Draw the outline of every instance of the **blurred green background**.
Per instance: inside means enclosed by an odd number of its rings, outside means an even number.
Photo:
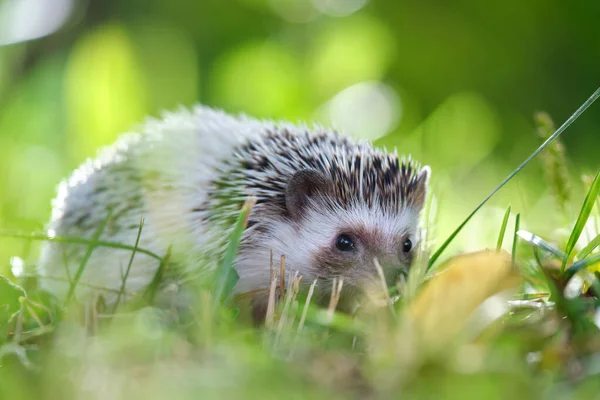
[[[259,117],[311,120],[334,124],[349,133],[412,155],[433,167],[433,184],[438,200],[437,237],[445,235],[511,170],[539,145],[531,115],[541,108],[561,124],[594,90],[600,81],[600,27],[597,23],[600,2],[547,0],[482,2],[477,0],[445,1],[341,0],[0,0],[0,228],[40,230],[48,218],[56,185],[73,168],[148,115],[159,115],[161,110],[202,103]],[[494,200],[494,206],[481,213],[459,241],[464,250],[493,245],[482,230],[498,227],[505,207],[510,203],[534,230],[556,225],[543,176],[543,163],[533,163]],[[600,114],[596,106],[573,125],[564,136],[571,174],[577,179],[581,173],[598,169]],[[0,240],[0,272],[6,268],[11,254],[22,254],[23,241],[4,239]],[[477,225],[496,217],[499,224]]]

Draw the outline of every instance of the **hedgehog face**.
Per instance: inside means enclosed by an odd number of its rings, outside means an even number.
[[[384,202],[377,201],[367,202],[358,200],[342,202],[335,193],[335,184],[323,173],[308,169],[297,172],[290,179],[285,194],[285,218],[270,218],[268,223],[250,233],[247,245],[242,247],[238,262],[238,271],[246,288],[238,288],[251,290],[268,285],[269,256],[272,251],[276,263],[281,255],[285,256],[286,270],[299,272],[304,278],[304,282],[310,282],[317,278],[326,279],[343,276],[345,284],[357,287],[379,280],[374,259],[382,265],[388,283],[393,283],[401,271],[409,267],[419,240],[418,233],[418,220],[422,202],[408,202],[395,209],[386,206]],[[426,183],[426,174],[422,180],[415,188],[424,192]]]
[[[394,281],[400,271],[409,267],[412,261],[415,247],[418,241],[418,216],[423,204],[427,180],[428,169],[426,168],[418,175],[407,174],[407,186],[411,189],[400,207],[390,207],[387,201],[378,201],[374,193],[368,201],[361,197],[363,187],[353,193],[357,185],[340,187],[340,183],[320,172],[313,170],[306,170],[298,172],[291,178],[286,191],[286,206],[295,225],[298,236],[303,237],[303,243],[311,243],[310,250],[304,254],[305,262],[312,270],[312,274],[322,277],[344,277],[348,283],[359,286],[377,278],[376,261],[384,267],[384,272],[390,284]],[[376,175],[370,182],[384,182]]]
[[[359,286],[376,281],[378,277],[375,260],[383,266],[388,283],[393,283],[400,272],[407,269],[410,265],[419,239],[417,230],[419,209],[408,208],[393,214],[376,206],[372,208],[357,204],[344,208],[321,203],[321,205],[313,204],[297,227],[297,234],[309,245],[306,254],[296,254],[297,259],[304,258],[304,264],[310,267],[310,275],[324,278],[343,277],[348,284]]]

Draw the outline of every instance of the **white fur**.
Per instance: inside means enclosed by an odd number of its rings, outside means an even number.
[[[51,236],[73,236],[91,238],[107,215],[107,207],[114,207],[113,216],[126,206],[129,199],[137,194],[143,197],[143,205],[119,215],[118,222],[122,228],[108,234],[110,224],[101,236],[102,240],[130,245],[135,245],[140,219],[145,218],[138,247],[150,250],[163,257],[171,244],[173,258],[187,258],[181,264],[198,266],[201,249],[211,246],[213,240],[204,224],[192,219],[193,215],[187,211],[206,200],[206,188],[222,160],[231,157],[233,147],[249,137],[260,135],[266,124],[244,117],[235,118],[222,112],[203,107],[197,107],[191,111],[183,109],[175,113],[166,114],[163,120],[150,120],[139,128],[143,135],[127,134],[114,145],[102,151],[97,159],[88,161],[59,186],[48,231]],[[68,281],[73,279],[87,249],[86,245],[46,242],[42,249],[39,269],[42,285],[62,298],[69,289]],[[85,285],[116,290],[121,289],[122,277],[131,258],[131,251],[97,246],[86,265],[77,290],[78,297],[86,297],[95,292]],[[140,292],[153,278],[160,263],[148,255],[136,253],[126,284],[127,293]],[[83,230],[64,218],[67,211],[79,211],[88,213],[92,227]],[[155,172],[160,178],[156,180],[148,179],[143,181],[141,192],[128,180],[134,174],[152,177]],[[107,167],[125,161],[136,168],[127,167],[124,171],[110,172]],[[100,184],[107,187],[102,193],[93,193]],[[76,252],[77,256],[65,259],[64,252]],[[115,297],[106,291],[103,295],[110,299]]]

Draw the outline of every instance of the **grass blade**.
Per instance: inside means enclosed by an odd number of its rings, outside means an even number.
[[[501,250],[507,225],[511,210],[511,206],[509,205],[505,212],[502,223],[497,243],[496,250],[499,251]],[[516,229],[515,232],[517,231]]]
[[[600,246],[600,234],[599,234],[591,240],[575,257],[579,260],[581,260],[588,256],[591,252],[599,246]]]
[[[256,198],[248,198],[242,208],[232,232],[228,242],[228,247],[227,247],[215,276],[214,297],[214,306],[220,304],[228,298],[239,278],[238,274],[234,267],[234,265],[242,235],[247,225],[249,215],[256,201]]]
[[[144,304],[152,305],[153,303],[160,284],[164,275],[166,269],[169,265],[171,254],[171,246],[169,246],[166,253],[165,257],[160,259],[160,262],[152,280],[148,286],[145,290],[142,297]]]
[[[533,245],[534,246],[552,254],[561,259],[565,257],[565,253],[558,249],[548,242],[537,236],[527,231],[523,230],[518,230],[517,234],[520,238]]]
[[[516,254],[516,248],[518,240],[518,235],[520,224],[520,213],[517,213],[515,219],[515,225],[513,237],[513,242],[511,256],[512,263],[513,267],[515,266]]]
[[[65,300],[65,305],[69,304],[75,292],[76,287],[94,250],[98,246],[94,243],[96,243],[100,237],[109,221],[112,215],[112,210],[109,210],[106,217],[96,231],[91,241],[88,246],[86,253],[81,261],[74,277],[70,285],[68,293]]]
[[[130,245],[126,245],[121,243],[99,240],[95,240],[81,237],[69,236],[49,236],[45,234],[31,233],[26,233],[9,230],[0,230],[0,237],[23,239],[41,241],[45,241],[61,243],[68,243],[93,245],[97,247],[105,247],[132,251],[136,248]],[[141,248],[137,248],[135,252],[147,255],[159,261],[163,261],[164,258],[151,251]]]
[[[547,140],[546,140],[528,157],[497,186],[491,193],[487,195],[446,240],[442,244],[438,249],[431,257],[428,264],[428,269],[430,269],[443,252],[475,214],[507,183],[529,163],[534,158],[550,144],[555,140],[600,96],[600,87],[552,134]]]
[[[316,278],[311,285],[308,292],[307,297],[305,301],[304,307],[302,311],[299,323],[297,329],[297,335],[298,335],[302,332],[308,311],[309,306],[314,292],[315,287],[318,281]]]
[[[564,272],[567,262],[583,230],[600,192],[600,171],[598,171],[582,205],[579,215],[569,238],[565,251],[566,255],[563,259],[561,269],[561,273]]]
[[[393,318],[396,318],[396,314],[393,302],[389,294],[388,287],[386,281],[385,275],[383,269],[380,264],[376,257],[375,257],[373,261],[379,277],[383,294],[385,295],[385,299],[391,314]]]
[[[117,299],[113,307],[113,313],[116,312],[122,296],[125,292],[126,282],[128,278],[133,261],[138,247],[140,238],[144,223],[143,216],[140,220],[138,231],[133,251],[129,260],[125,273],[122,278],[122,282]]]
[[[595,264],[600,263],[600,254],[596,254],[592,256],[579,261],[575,263],[569,268],[564,272],[566,279],[571,277],[581,270],[587,267]]]

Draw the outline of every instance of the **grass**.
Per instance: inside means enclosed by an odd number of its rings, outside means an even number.
[[[511,211],[511,206],[509,205],[506,210],[501,225],[497,243],[496,250],[499,251],[501,250],[504,239],[504,237],[506,230]]]
[[[563,259],[561,267],[561,272],[564,272],[566,265],[587,222],[600,192],[600,172],[599,170],[587,194],[576,222],[568,241],[565,251],[565,256]]]
[[[569,117],[569,118],[513,171],[481,201],[467,217],[438,249],[431,257],[428,265],[431,268],[455,237],[466,225],[477,212],[501,189],[511,180],[528,164],[538,155],[551,144],[580,116],[593,104],[600,95],[600,87]]]
[[[405,279],[390,291],[384,284],[374,287],[353,316],[336,310],[344,286],[343,279],[334,280],[327,308],[318,306],[316,285],[286,271],[284,258],[273,264],[265,323],[259,327],[253,326],[247,298],[230,296],[238,277],[233,264],[252,204],[252,199],[242,209],[224,255],[212,279],[194,286],[191,308],[157,307],[153,301],[169,264],[169,254],[158,255],[137,246],[99,241],[99,235],[90,240],[0,231],[0,237],[87,244],[88,256],[98,246],[130,250],[131,254],[118,295],[120,300],[130,297],[126,286],[129,268],[137,253],[154,257],[160,265],[151,286],[134,302],[124,302],[109,312],[98,307],[81,313],[76,304],[59,304],[26,278],[0,280],[0,398],[62,399],[197,398],[389,398],[596,398],[600,392],[600,326],[599,232],[582,244],[582,232],[591,219],[600,219],[598,173],[589,187],[578,216],[569,216],[573,223],[566,244],[553,232],[541,236],[520,228],[527,216],[516,213],[510,254],[502,250],[512,211],[508,206],[501,221],[489,221],[499,233],[494,248],[441,260],[442,253],[486,202],[563,132],[600,94],[600,88],[592,97],[480,203],[429,258],[425,248]],[[547,177],[548,185],[560,185],[556,209],[566,213],[565,203],[576,197],[564,195],[564,180]],[[71,294],[86,266],[83,261],[71,283]],[[557,164],[566,169],[563,152],[548,152],[562,157]]]

